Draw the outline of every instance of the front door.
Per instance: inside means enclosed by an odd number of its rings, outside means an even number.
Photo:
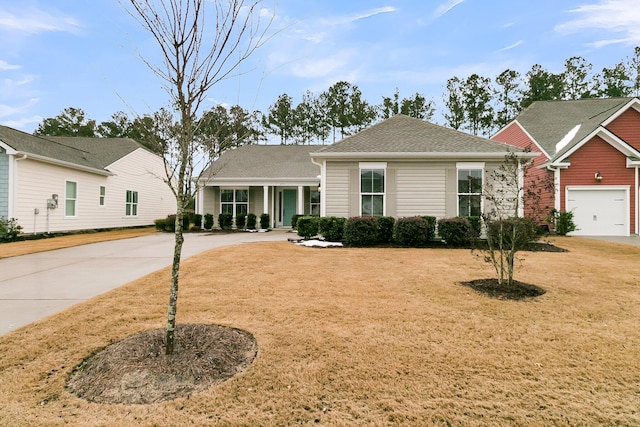
[[[291,222],[292,216],[296,214],[297,200],[297,190],[285,189],[283,191],[283,207],[282,205],[283,213],[283,226],[291,226]]]

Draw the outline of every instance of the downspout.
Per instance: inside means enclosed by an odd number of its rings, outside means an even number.
[[[311,159],[312,163],[319,167],[321,171],[320,174],[320,216],[325,218],[326,214],[326,203],[325,205],[326,198],[323,193],[327,194],[326,193],[326,159],[321,163],[316,162],[312,157]]]
[[[17,197],[18,173],[18,169],[17,162],[24,160],[28,157],[26,153],[17,153],[13,155],[14,160],[9,162],[9,174],[12,178],[11,182],[8,189],[8,218],[11,218],[16,216],[15,208],[17,204]]]
[[[635,169],[635,188],[634,186],[635,202],[636,206],[635,207],[635,234],[638,235],[640,230],[639,225],[640,215],[639,211],[640,207],[640,201],[638,196],[639,184],[640,184],[639,179],[639,169],[637,166]]]

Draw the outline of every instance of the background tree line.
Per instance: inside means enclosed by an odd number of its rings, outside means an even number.
[[[215,158],[227,150],[243,145],[275,140],[283,144],[321,144],[334,142],[399,113],[431,122],[435,113],[435,103],[419,92],[407,97],[401,97],[398,88],[392,96],[383,96],[379,104],[372,104],[366,100],[358,86],[345,81],[339,81],[318,95],[308,91],[302,94],[300,102],[296,105],[292,96],[283,92],[265,111],[249,111],[238,105],[228,107],[220,105],[205,111],[195,122],[195,137]],[[446,83],[443,96],[443,109],[444,126],[478,135],[488,136],[508,123],[521,111],[535,101],[614,97],[640,96],[640,45],[631,57],[599,72],[593,72],[593,65],[578,55],[565,60],[563,72],[552,73],[537,63],[523,76],[515,70],[507,69],[493,78],[476,74],[465,77],[452,77]],[[35,135],[102,137],[131,137],[158,153],[166,141],[175,136],[176,127],[165,110],[132,118],[122,111],[116,112],[110,120],[99,123],[86,117],[85,112],[78,108],[67,108],[57,117],[44,119],[35,131]]]

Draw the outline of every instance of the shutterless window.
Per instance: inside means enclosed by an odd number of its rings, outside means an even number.
[[[126,216],[137,216],[138,198],[138,192],[136,191],[126,190],[126,206],[125,204],[126,213],[125,211]]]
[[[99,206],[105,206],[106,188],[105,186],[100,186],[99,189]]]
[[[360,189],[361,197],[361,216],[384,216],[384,210],[385,174],[385,169],[361,169],[360,173],[361,183]]]
[[[481,216],[482,212],[481,210],[483,174],[483,169],[458,169],[458,212],[459,216]]]
[[[75,217],[76,215],[77,188],[77,183],[73,181],[66,181],[65,186],[65,217]]]
[[[249,189],[223,189],[221,192],[221,212],[223,213],[230,214],[235,217],[242,215],[246,215],[248,212],[248,207]]]
[[[320,191],[313,189],[312,189],[310,193],[310,212],[312,216],[320,216],[320,199],[321,195]]]

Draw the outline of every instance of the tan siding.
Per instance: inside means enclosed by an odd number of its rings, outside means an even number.
[[[326,171],[326,184],[322,196],[326,199],[325,210],[326,216],[349,217],[350,193],[350,170],[357,169],[357,164],[334,162],[327,162]]]
[[[429,215],[441,218],[445,216],[446,210],[446,200],[445,187],[446,175],[444,167],[423,165],[416,165],[414,166],[407,166],[396,170],[397,182],[397,204],[396,217],[403,217],[421,215]]]
[[[211,214],[215,217],[218,213],[218,208],[219,204],[216,201],[216,193],[217,187],[204,187],[203,190],[203,210],[202,214]]]

